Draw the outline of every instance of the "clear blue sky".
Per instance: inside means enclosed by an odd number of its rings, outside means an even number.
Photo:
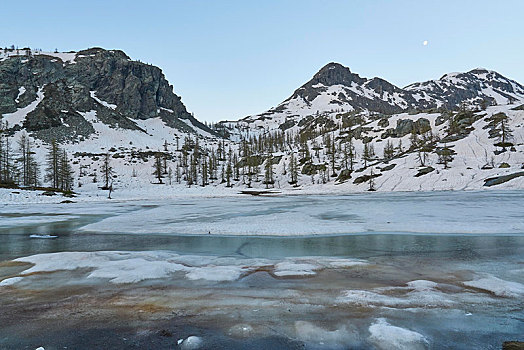
[[[524,0],[384,1],[362,0],[343,1],[277,0],[200,1],[196,0],[175,1],[101,0],[79,1],[27,0],[22,2],[4,0],[0,6],[0,45],[28,46],[45,50],[69,51],[98,46],[110,49],[122,49],[133,58],[160,66],[190,112],[201,120],[213,121],[238,118],[265,111],[288,97],[326,63],[336,61],[365,77],[379,76],[401,87],[413,82],[437,78],[448,72],[464,71],[479,67],[490,68],[524,84]],[[421,44],[428,39],[428,46]]]

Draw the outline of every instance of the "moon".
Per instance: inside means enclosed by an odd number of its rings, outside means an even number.
[[[423,46],[427,46],[428,45],[428,41],[426,40],[423,41]]]

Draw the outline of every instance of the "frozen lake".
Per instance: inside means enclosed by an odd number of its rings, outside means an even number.
[[[524,191],[472,192],[400,193],[327,196],[238,197],[101,203],[7,205],[0,208],[0,348],[35,348],[42,345],[47,350],[82,346],[120,348],[198,348],[337,349],[397,349],[456,348],[498,349],[505,340],[524,340]]]

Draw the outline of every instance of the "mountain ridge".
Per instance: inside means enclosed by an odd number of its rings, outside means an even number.
[[[324,66],[308,81],[294,91],[292,95],[276,106],[262,113],[241,118],[239,121],[252,122],[259,116],[267,117],[278,112],[288,112],[288,114],[311,115],[335,110],[347,112],[358,110],[389,114],[412,110],[424,110],[435,108],[458,109],[463,102],[471,106],[484,104],[491,105],[499,104],[501,99],[508,98],[507,104],[524,99],[524,86],[513,80],[509,79],[494,71],[481,68],[476,68],[464,73],[446,73],[439,79],[413,83],[401,88],[380,77],[364,78],[353,72],[348,67],[336,62],[329,62]],[[315,99],[324,98],[324,103],[315,104]],[[460,83],[460,87],[452,88],[452,82]],[[492,86],[492,91],[486,89]]]

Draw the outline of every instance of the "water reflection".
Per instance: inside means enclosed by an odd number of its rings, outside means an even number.
[[[333,256],[363,258],[382,256],[419,256],[458,260],[472,260],[486,258],[507,257],[524,254],[524,236],[494,236],[480,235],[474,236],[440,235],[373,234],[365,235],[344,235],[313,237],[282,237],[199,236],[128,235],[116,234],[103,235],[80,233],[75,233],[70,229],[76,225],[60,223],[39,230],[29,229],[16,229],[16,234],[0,234],[0,259],[6,260],[18,257],[41,253],[69,251],[124,250],[169,250],[181,254],[220,255],[259,258],[273,258],[311,256]],[[33,233],[58,235],[57,239],[33,239],[28,236]]]

